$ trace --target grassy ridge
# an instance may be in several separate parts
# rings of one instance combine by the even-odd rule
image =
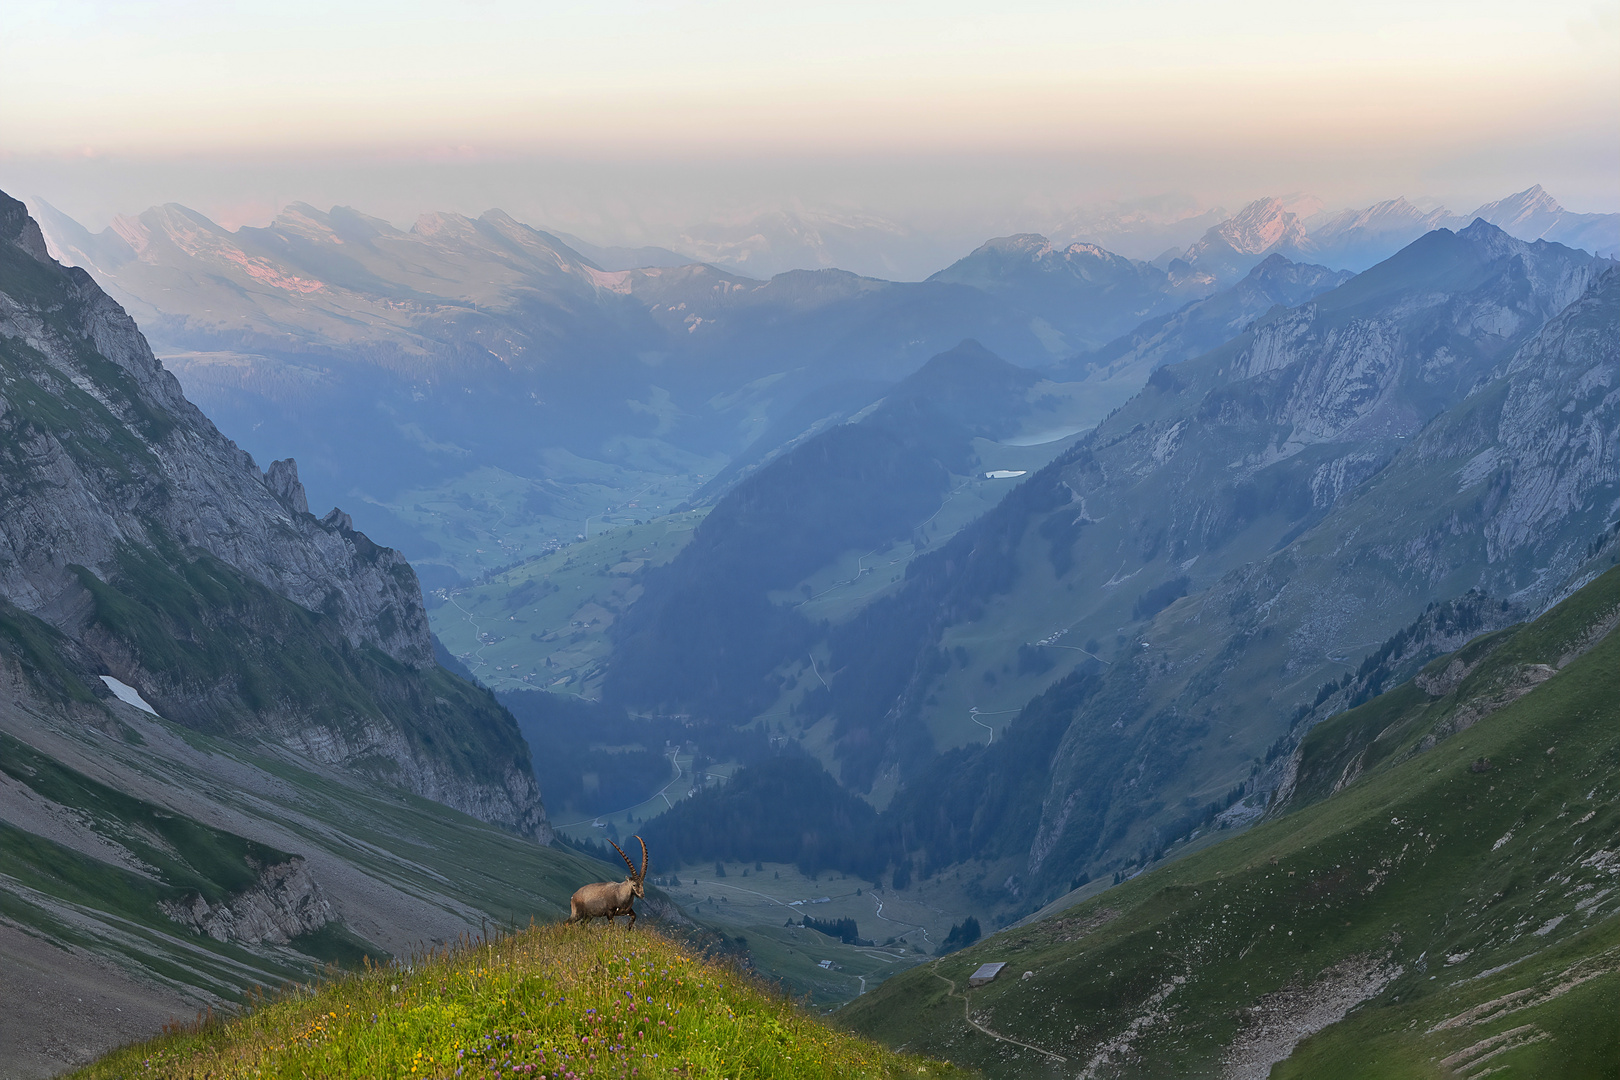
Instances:
[[[600,926],[552,925],[335,979],[317,991],[294,991],[230,1021],[203,1023],[128,1047],[73,1075],[84,1078],[294,1078],[508,1076],[525,1077],[869,1077],[958,1075],[950,1066],[900,1054],[819,1024],[730,967],[693,955],[674,942],[644,928],[633,933]]]
[[[1047,1063],[984,1030],[1067,1057],[1054,1074],[1112,1076],[1222,1075],[1243,1052],[1266,1064],[1283,1057],[1274,1077],[1358,1077],[1525,1076],[1613,1076],[1620,1049],[1620,851],[1620,635],[1612,634],[1571,660],[1609,621],[1620,599],[1620,570],[1613,570],[1535,622],[1508,635],[1453,691],[1432,699],[1409,684],[1323,725],[1306,746],[1306,769],[1336,779],[1349,759],[1377,760],[1335,794],[1048,918],[890,980],[840,1014],[856,1029],[1008,1076],[1039,1076]],[[1031,973],[961,995],[967,973],[992,959]],[[1308,1018],[1310,1005],[1337,995],[1356,1011]],[[1489,703],[1502,706],[1460,732],[1454,720]],[[1542,679],[1508,704],[1502,691],[1520,676]],[[1431,680],[1452,662],[1444,657],[1425,670]],[[1381,737],[1397,744],[1387,753],[1373,746]]]

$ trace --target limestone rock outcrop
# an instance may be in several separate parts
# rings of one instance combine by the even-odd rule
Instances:
[[[216,940],[254,945],[264,942],[282,946],[305,933],[317,930],[335,919],[334,911],[301,857],[262,868],[256,885],[213,906],[199,893],[182,902],[161,902],[160,907],[168,917]]]

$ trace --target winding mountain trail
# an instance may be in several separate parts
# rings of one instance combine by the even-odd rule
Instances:
[[[875,902],[875,916],[882,921],[890,922],[896,925],[907,926],[921,931],[925,940],[932,944],[925,926],[921,924],[914,924],[906,923],[900,920],[893,920],[883,914],[883,903],[874,890],[866,894]]]
[[[473,662],[467,666],[473,671],[480,667],[488,666],[488,662],[484,660],[482,656],[484,649],[488,647],[489,642],[484,640],[484,634],[479,624],[471,612],[461,606],[455,599],[455,595],[447,592],[446,596],[450,603],[462,613],[466,621],[473,627],[475,634],[475,640],[479,642],[479,648],[472,654]]]
[[[982,711],[976,707],[972,707],[969,712],[969,717],[974,723],[983,728],[989,733],[986,742],[986,746],[990,745],[993,741],[995,729],[977,718],[981,715],[989,716],[998,715],[1003,715],[1020,712],[1019,709],[988,711]]]
[[[975,1020],[971,1015],[969,996],[966,992],[958,994],[954,981],[933,970],[935,977],[947,983],[949,989],[948,996],[960,997],[964,1003],[964,1018],[971,1027],[990,1038],[1034,1051],[1058,1062],[1067,1062],[1068,1058],[1054,1052],[1001,1034]]]
[[[824,688],[830,690],[830,686],[824,676],[820,673],[813,653],[809,653],[809,657],[813,671],[821,682]]]
[[[1064,649],[1080,652],[1085,655],[1105,665],[1112,666],[1112,662],[1104,659],[1089,651],[1080,647],[1064,645],[1053,643],[1039,643],[1040,647]]]
[[[685,773],[678,764],[678,752],[672,752],[670,756],[671,764],[675,771],[674,775],[668,783],[652,795],[632,806],[557,826],[554,828],[566,828],[589,824],[602,819],[631,811],[661,796],[668,806],[672,807],[666,793],[668,789],[681,779]]]

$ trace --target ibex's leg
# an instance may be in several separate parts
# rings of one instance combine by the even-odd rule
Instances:
[[[635,910],[631,907],[627,907],[626,911],[629,921],[626,927],[626,930],[633,929],[637,918]]]

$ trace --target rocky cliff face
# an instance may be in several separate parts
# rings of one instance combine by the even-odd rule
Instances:
[[[0,597],[78,642],[104,671],[136,687],[172,721],[283,742],[325,761],[358,766],[488,820],[549,837],[521,738],[498,705],[437,669],[416,576],[400,554],[372,543],[339,510],[314,518],[290,458],[264,472],[184,397],[176,380],[158,363],[131,318],[83,272],[55,264],[22,204],[0,194]]]
[[[281,946],[334,920],[333,908],[308,870],[305,859],[295,857],[287,861],[263,868],[255,885],[224,902],[212,905],[198,893],[186,901],[160,903],[160,908],[172,919],[219,942],[238,942],[254,945],[264,942]]]
[[[1226,343],[1277,307],[1296,307],[1347,282],[1354,274],[1321,266],[1293,262],[1276,252],[1261,261],[1239,283],[1159,318],[1145,322],[1103,348],[1082,354],[1068,361],[1063,368],[1099,387],[1129,387],[1129,395],[1135,393],[1155,368],[1192,359]]]
[[[1537,612],[1556,599],[1620,507],[1620,356],[1616,352],[1620,271],[1595,260],[1544,257],[1486,225],[1469,231],[1512,270],[1437,305],[1450,340],[1431,335],[1427,352],[1413,323],[1365,314],[1326,328],[1311,304],[1274,321],[1231,355],[1234,366],[1250,365],[1250,382],[1278,380],[1267,399],[1252,393],[1237,402],[1263,416],[1267,400],[1283,435],[1226,468],[1258,479],[1292,457],[1311,464],[1308,491],[1323,515],[1276,550],[1234,568],[1142,628],[1143,648],[1108,678],[1119,692],[1108,700],[1109,715],[1080,713],[1059,746],[1030,861],[1032,871],[1059,852],[1086,850],[1096,836],[1189,763],[1188,743],[1243,729],[1243,715],[1270,712],[1275,726],[1289,705],[1367,646],[1394,629],[1390,620],[1475,589],[1490,609],[1468,628],[1468,636]],[[1139,777],[1117,776],[1106,814],[1086,818],[1077,808],[1098,804],[1098,761],[1137,765]],[[1364,665],[1311,718],[1352,695],[1380,669]],[[1523,335],[1542,310],[1564,304],[1534,335]],[[1199,520],[1191,488],[1180,498],[1186,522]],[[1425,423],[1423,404],[1449,397],[1451,405]],[[1473,333],[1476,347],[1465,352],[1458,327]],[[1256,685],[1272,687],[1262,702],[1251,696]],[[1268,339],[1297,343],[1268,353]],[[1105,724],[1123,721],[1124,742]],[[1440,634],[1440,650],[1463,644]],[[1264,773],[1251,782],[1257,791],[1270,783]]]
[[[1223,285],[1240,278],[1269,254],[1280,253],[1290,258],[1309,254],[1311,245],[1300,219],[1277,198],[1264,198],[1251,203],[1233,217],[1214,226],[1181,257],[1170,264],[1170,276],[1187,288],[1198,282]]]
[[[1470,456],[1456,477],[1461,487],[1487,476],[1498,476],[1499,506],[1484,529],[1488,560],[1495,565],[1523,547],[1540,548],[1570,516],[1608,499],[1604,510],[1613,514],[1612,493],[1620,483],[1620,449],[1614,436],[1620,429],[1620,339],[1615,332],[1614,313],[1620,309],[1620,269],[1610,270],[1503,367],[1488,396],[1481,394],[1478,417],[1469,416],[1438,427],[1417,442],[1416,452],[1436,460],[1468,450],[1467,436],[1475,422],[1495,430],[1490,445]],[[1567,562],[1567,553],[1548,551],[1547,556]]]
[[[184,397],[177,381],[157,362],[135,324],[83,271],[56,266],[21,204],[9,199],[0,204],[0,240],[35,263],[34,267],[11,253],[0,303],[0,334],[7,338],[8,393],[3,416],[16,439],[8,441],[0,551],[0,592],[30,614],[47,609],[77,584],[69,567],[77,563],[104,577],[113,568],[120,545],[150,546],[159,535],[208,553],[289,600],[330,616],[353,646],[372,645],[412,668],[432,663],[431,644],[414,574],[399,554],[372,544],[337,517],[319,521],[310,515],[293,461],[276,462],[267,476]]]

